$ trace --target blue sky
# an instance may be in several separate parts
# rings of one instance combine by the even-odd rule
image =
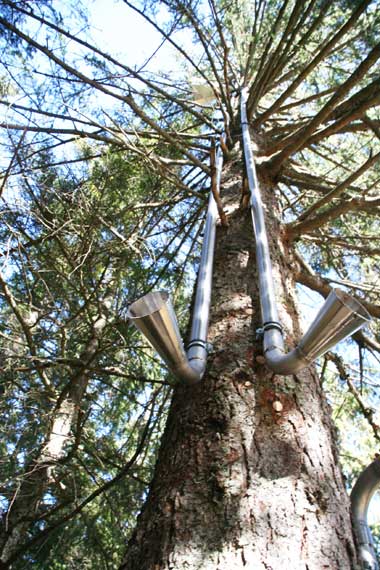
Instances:
[[[151,26],[138,14],[121,1],[109,0],[88,0],[87,4],[90,16],[90,23],[93,27],[91,34],[101,49],[109,53],[120,55],[125,63],[131,66],[138,66],[143,64],[155,51],[162,43],[163,38],[160,33]],[[158,68],[162,71],[172,71],[177,62],[175,51],[166,41],[150,64],[149,69],[156,72]],[[159,22],[164,22],[168,16],[165,8],[161,6],[158,12]],[[190,39],[181,34],[181,42],[185,41],[190,48]]]

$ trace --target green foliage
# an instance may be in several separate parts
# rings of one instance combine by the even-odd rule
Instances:
[[[49,167],[50,154],[40,155],[31,165],[37,173],[18,180],[2,211],[1,242],[5,244],[7,283],[3,283],[1,302],[2,315],[0,337],[3,365],[1,413],[3,418],[2,427],[1,493],[3,507],[12,499],[15,489],[15,473],[22,479],[32,460],[38,460],[43,446],[51,437],[50,430],[61,401],[86,377],[86,388],[80,400],[78,414],[60,460],[39,504],[38,517],[29,527],[30,550],[14,567],[22,568],[27,560],[37,568],[46,568],[46,558],[51,556],[53,568],[76,568],[78,564],[90,568],[117,568],[125,539],[132,527],[151,476],[158,443],[166,412],[167,392],[164,387],[154,391],[154,382],[162,380],[162,372],[138,337],[125,323],[126,300],[148,287],[148,280],[154,278],[149,250],[149,233],[158,228],[148,209],[138,207],[144,200],[146,187],[154,187],[155,199],[165,204],[172,190],[171,186],[138,163],[135,156],[111,150],[98,159],[82,165],[80,172],[61,171]],[[106,322],[94,354],[88,363],[86,358],[100,308],[106,299]],[[115,484],[96,497],[71,520],[70,513],[97,489],[116,477]],[[149,447],[144,447],[123,478],[117,478],[138,447],[147,424]],[[45,532],[46,528],[53,528],[44,541],[33,546],[33,537]],[[69,516],[62,533],[61,525],[55,530],[55,524]],[[83,559],[82,545],[86,543],[86,553]],[[169,268],[164,275],[170,279]]]

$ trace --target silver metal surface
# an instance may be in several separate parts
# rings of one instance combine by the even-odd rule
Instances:
[[[311,325],[295,349],[285,354],[283,347],[282,334],[279,329],[272,329],[264,332],[264,353],[269,367],[280,374],[291,374],[307,366],[317,358],[322,355],[339,342],[352,334],[370,320],[370,315],[358,301],[339,289],[334,289],[330,293]]]
[[[253,155],[246,110],[246,104],[248,93],[244,87],[241,93],[241,118],[243,143],[248,181],[250,193],[252,217],[256,244],[256,257],[258,270],[261,311],[263,326],[263,339],[264,353],[268,366],[275,372],[281,374],[291,374],[306,367],[315,359],[323,354],[341,340],[349,336],[370,320],[370,316],[361,304],[345,292],[336,289],[331,292],[317,316],[297,347],[289,353],[285,353],[282,328],[279,320],[276,302],[272,269],[263,208]]]
[[[250,195],[252,218],[255,236],[256,246],[256,255],[258,270],[260,294],[261,311],[264,325],[267,322],[278,322],[279,318],[277,309],[271,263],[263,206],[257,178],[256,170],[253,155],[246,110],[246,103],[248,96],[247,90],[243,89],[241,93],[241,117],[243,144]]]
[[[371,533],[367,522],[368,508],[371,500],[374,494],[380,485],[380,458],[377,458],[362,472],[354,486],[350,496],[351,504],[351,509],[355,534],[357,539],[359,556],[363,569],[368,570],[379,570],[379,566],[377,562]]]
[[[192,320],[190,340],[186,354],[181,338],[175,314],[167,292],[161,291],[148,294],[133,303],[127,311],[127,316],[146,337],[164,361],[176,379],[188,384],[199,382],[202,378],[206,369],[207,357],[207,339],[212,283],[212,273],[215,244],[216,222],[218,213],[216,204],[213,196],[210,192],[204,232],[200,264],[198,274]],[[223,154],[219,146],[216,157],[217,186],[219,190],[223,159]]]
[[[206,346],[211,298],[212,286],[212,278],[217,216],[218,216],[217,206],[211,191],[210,193],[207,215],[206,218],[200,263],[197,280],[196,292],[193,310],[191,331],[188,349],[188,360],[201,359],[206,366],[207,353]],[[220,146],[218,146],[216,156],[216,182],[218,190],[220,189],[220,183],[223,160],[223,154]]]
[[[186,355],[181,338],[175,314],[167,291],[159,291],[157,292],[149,293],[131,304],[126,315],[148,340],[164,361],[171,372],[176,376],[180,373],[186,376],[186,382],[193,383],[199,380],[197,373],[189,367]]]
[[[334,289],[330,293],[308,330],[299,343],[298,347],[307,358],[312,361],[327,351],[343,339],[351,335],[367,322],[369,322],[371,317],[365,308],[355,299],[340,289]]]

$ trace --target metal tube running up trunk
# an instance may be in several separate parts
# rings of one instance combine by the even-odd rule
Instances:
[[[376,559],[372,535],[367,522],[367,513],[370,502],[375,492],[380,485],[380,458],[377,458],[362,472],[354,486],[350,496],[353,524],[359,548],[359,556],[363,569],[368,570],[379,570],[379,566]]]
[[[186,353],[182,342],[175,314],[170,301],[168,293],[164,291],[150,293],[132,303],[127,312],[127,316],[146,337],[162,358],[169,369],[178,380],[188,384],[192,384],[200,381],[204,375],[207,359],[207,339],[212,283],[212,275],[216,233],[217,207],[213,196],[210,191],[200,263],[198,274],[192,320],[190,340]],[[219,190],[223,160],[223,155],[220,147],[218,147],[216,157],[216,166],[217,186]]]
[[[346,293],[337,289],[332,291],[307,332],[303,337],[297,347],[289,353],[285,353],[282,327],[279,320],[276,302],[268,240],[265,225],[264,211],[260,193],[251,145],[246,109],[248,94],[247,89],[243,88],[241,92],[241,118],[243,142],[246,166],[250,195],[252,216],[256,245],[256,256],[259,280],[260,301],[263,326],[263,337],[264,353],[268,366],[275,372],[281,374],[291,374],[309,365],[314,359],[323,354],[338,342],[349,336],[370,320],[370,316],[364,307],[355,299]]]

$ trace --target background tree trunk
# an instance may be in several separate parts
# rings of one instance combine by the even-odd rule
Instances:
[[[83,363],[83,370],[73,373],[66,388],[57,400],[57,406],[53,411],[49,429],[45,440],[36,457],[29,461],[24,477],[20,477],[15,487],[10,507],[0,527],[0,570],[12,567],[11,562],[15,554],[23,545],[23,540],[44,496],[49,490],[49,484],[60,479],[60,474],[56,471],[59,464],[68,454],[66,444],[74,439],[72,433],[81,416],[82,400],[85,394],[90,376],[90,366],[96,356],[100,339],[108,322],[106,313],[109,302],[106,298],[103,302],[103,313],[99,314],[92,326],[91,335],[81,355]]]
[[[210,335],[213,351],[209,358],[208,374],[199,386],[176,388],[150,494],[129,545],[122,570],[227,569],[277,570],[286,566],[295,570],[356,569],[357,565],[347,498],[338,462],[329,410],[314,366],[296,375],[285,377],[275,375],[262,364],[260,343],[255,343],[255,331],[260,321],[252,225],[249,211],[238,207],[241,181],[235,174],[242,167],[239,159],[234,165],[228,165],[224,178],[222,191],[229,222],[228,227],[218,227]],[[287,331],[289,347],[300,333],[298,318],[294,305],[293,258],[282,239],[273,190],[267,180],[262,180],[280,315]]]

